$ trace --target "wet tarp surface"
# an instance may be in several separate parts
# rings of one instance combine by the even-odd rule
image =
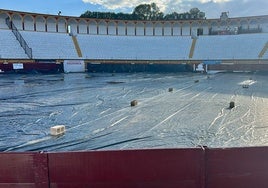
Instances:
[[[177,148],[196,147],[200,145],[212,147],[228,147],[261,146],[268,145],[268,85],[266,73],[229,73],[207,74],[187,73],[165,74],[116,74],[106,73],[100,74],[78,73],[76,74],[62,74],[48,75],[36,74],[0,75],[0,151],[68,151],[91,150],[160,148]],[[66,125],[66,133],[59,136],[50,136],[50,127],[57,125]],[[133,99],[138,101],[137,106],[131,107],[130,103]],[[235,107],[229,110],[229,105],[231,101],[235,102]]]

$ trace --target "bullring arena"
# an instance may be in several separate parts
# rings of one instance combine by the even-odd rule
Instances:
[[[92,19],[5,10],[0,10],[0,107],[0,187],[64,187],[187,187],[191,188],[234,187],[267,187],[268,151],[267,147],[268,139],[268,84],[267,80],[268,62],[268,16],[256,16],[236,18],[229,18],[225,12],[217,19],[177,21],[136,21]],[[56,135],[58,127],[63,131]]]
[[[91,72],[98,71],[103,71],[102,64],[106,65],[105,70],[115,72],[119,71],[124,72],[126,68],[129,72],[143,72],[147,70],[149,65],[156,64],[166,65],[171,70],[190,68],[193,70],[200,64],[204,64],[208,65],[208,69],[245,70],[266,70],[267,56],[268,16],[260,16],[236,18],[229,18],[224,12],[219,19],[191,20],[183,21],[140,21],[106,20],[92,19],[54,15],[46,15],[4,10],[0,10],[0,22],[1,40],[6,48],[2,48],[0,52],[0,69],[3,71],[14,71],[12,63],[20,63],[15,69],[23,66],[23,69],[34,69],[47,70],[49,65],[51,70],[58,69],[62,71],[64,60],[81,60],[77,63],[83,64],[85,68],[82,70]],[[118,64],[122,65],[110,70],[110,65]]]

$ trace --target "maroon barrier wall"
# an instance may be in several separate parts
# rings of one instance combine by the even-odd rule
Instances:
[[[221,149],[206,149],[206,178],[206,188],[225,188],[229,187],[240,188],[268,188],[268,147],[258,147],[256,148],[243,148]]]
[[[11,63],[7,64],[0,63],[0,70],[3,71],[8,72],[13,71],[13,65]]]
[[[208,65],[208,70],[218,70],[235,71],[258,71],[256,70],[263,71],[268,71],[268,65],[266,64],[258,64],[258,62],[250,64],[222,64]]]
[[[0,70],[4,71],[6,73],[11,73],[16,72],[25,73],[29,72],[34,71],[45,73],[60,72],[64,71],[63,70],[62,64],[51,63],[33,62],[26,62],[28,63],[23,63],[23,69],[15,70],[13,68],[13,63],[10,63],[6,64],[0,63]],[[19,61],[18,63],[20,63]]]
[[[255,148],[204,149],[200,148],[192,149],[169,149],[147,150],[104,151],[53,153],[0,153],[0,188],[84,188],[88,187],[101,188],[110,187],[108,188],[119,187],[136,188],[140,187],[144,188],[159,187],[171,188],[175,187],[192,188],[224,188],[228,187],[243,188],[268,188],[268,147],[254,147]]]
[[[79,152],[59,153],[49,153],[49,168],[50,184],[51,188],[84,188],[88,187],[101,188],[105,187],[114,188],[124,187],[131,188],[137,187],[148,188],[152,187],[171,188],[175,187],[192,188],[201,188],[204,183],[204,150],[198,148],[196,149],[173,149],[151,150],[138,150],[116,151]]]
[[[49,185],[48,180],[48,171],[47,154],[33,153],[0,153],[0,187],[7,188],[48,188]]]

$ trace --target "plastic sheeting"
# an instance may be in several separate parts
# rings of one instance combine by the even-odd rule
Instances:
[[[267,75],[259,73],[223,73],[210,75],[189,73],[163,74],[85,74],[78,74],[34,75],[0,75],[0,151],[66,151],[115,149],[176,148],[196,147],[200,145],[205,145],[211,147],[229,147],[260,146],[267,145],[268,139],[268,111],[267,107],[268,101],[268,90]],[[66,125],[66,134],[56,137],[50,135],[49,128],[56,125]],[[138,100],[138,105],[134,107],[129,106],[132,100]],[[235,108],[229,109],[230,101],[235,101]],[[248,88],[243,88],[243,83],[250,83]],[[168,89],[173,87],[173,91],[169,93]]]

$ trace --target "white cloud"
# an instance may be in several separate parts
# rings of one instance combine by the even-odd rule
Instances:
[[[205,3],[210,3],[208,2],[217,3],[222,3],[229,2],[232,0],[201,0],[198,2]]]
[[[233,0],[81,0],[85,3],[88,3],[100,5],[108,9],[113,10],[120,9],[133,8],[141,4],[143,4],[156,3],[160,10],[164,12],[168,10],[171,10],[175,8],[181,8],[187,4],[196,3],[222,3],[231,1]]]
[[[126,12],[126,10],[131,11],[137,6],[141,4],[149,4],[153,2],[165,13],[175,12],[181,13],[189,11],[192,8],[196,7],[205,12],[208,18],[214,17],[219,17],[222,12],[229,11],[231,15],[236,16],[260,15],[267,12],[268,0],[81,0],[85,3],[88,3],[102,6],[105,9],[117,12],[121,11]]]
[[[89,3],[97,5],[100,5],[109,10],[123,10],[130,9],[132,10],[137,6],[141,4],[145,4],[154,3],[159,7],[161,11],[166,12],[170,12],[174,11],[179,12],[184,12],[189,11],[189,7],[192,8],[194,4],[215,3],[223,3],[228,2],[233,0],[81,0],[85,3]]]
[[[170,5],[171,3],[172,5],[174,1],[176,3],[180,3],[184,0],[83,0],[84,4],[85,3],[97,4],[111,10],[122,9],[130,8],[132,9],[141,4],[149,4],[154,2],[159,7],[161,11],[165,11]]]

